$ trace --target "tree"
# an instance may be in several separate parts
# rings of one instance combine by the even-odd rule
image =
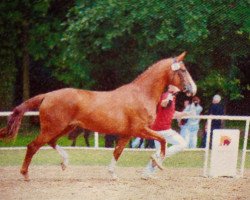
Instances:
[[[4,1],[0,3],[0,13],[1,18],[0,25],[1,25],[0,34],[1,43],[3,47],[0,51],[1,62],[0,65],[4,84],[0,91],[1,97],[3,100],[0,106],[2,108],[9,109],[14,98],[13,94],[15,89],[16,73],[18,72],[22,72],[22,78],[20,79],[22,84],[22,100],[28,99],[30,96],[30,67],[32,63],[42,62],[44,66],[49,65],[56,54],[57,49],[57,45],[60,41],[62,32],[62,28],[61,23],[66,19],[65,16],[69,8],[73,5],[73,1],[62,2],[58,0],[43,0],[37,1],[22,0],[18,1]]]
[[[246,0],[234,1],[223,0],[215,1],[189,0],[184,2],[179,0],[169,1],[159,1],[155,0],[149,1],[141,0],[121,1],[97,0],[90,3],[85,1],[78,1],[78,3],[71,11],[67,25],[67,30],[64,36],[65,51],[63,57],[63,63],[60,68],[63,72],[67,72],[69,77],[74,77],[75,82],[84,79],[87,84],[91,76],[95,81],[94,87],[100,89],[111,89],[134,78],[140,72],[153,62],[161,58],[174,55],[184,50],[189,50],[187,64],[194,68],[190,69],[196,80],[199,80],[200,91],[199,95],[210,95],[222,90],[224,95],[230,94],[228,99],[236,99],[242,97],[240,89],[240,75],[245,80],[244,74],[240,74],[238,60],[249,58],[249,14],[248,3]],[[208,86],[211,79],[215,81],[222,79],[221,84],[216,84],[212,87]],[[235,88],[234,93],[230,92],[233,86]],[[206,92],[209,88],[211,93]]]
[[[26,0],[6,1],[0,3],[0,36],[2,48],[0,49],[1,83],[4,87],[0,89],[1,107],[8,104],[13,98],[15,78],[20,71],[24,72],[24,99],[29,97],[29,82],[28,77],[29,67],[37,63],[42,67],[46,66],[52,71],[52,75],[66,84],[75,87],[108,90],[130,81],[156,60],[175,55],[185,50],[189,52],[186,62],[193,76],[198,82],[200,96],[208,97],[219,91],[230,100],[242,98],[242,87],[245,95],[247,90],[248,70],[246,63],[249,59],[249,42],[250,22],[249,4],[247,0],[234,1],[230,0],[214,0],[210,1],[198,0],[188,0],[184,2],[179,0],[148,1],[144,0],[125,0],[121,1],[103,0],[87,1],[80,0],[76,1],[42,0],[33,2]],[[217,83],[211,86],[210,81]]]

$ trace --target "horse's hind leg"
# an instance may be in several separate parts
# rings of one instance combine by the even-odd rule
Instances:
[[[47,143],[46,137],[44,137],[41,133],[35,140],[30,143],[27,147],[26,155],[21,169],[20,172],[24,177],[25,181],[29,181],[28,169],[33,156],[38,151],[40,147]]]
[[[59,138],[64,135],[70,132],[75,129],[75,126],[74,125],[70,125],[68,126],[55,137],[51,139],[48,143],[49,145],[57,151],[62,158],[62,162],[61,164],[62,170],[65,170],[68,165],[69,161],[68,163],[68,155],[66,151],[58,145],[56,143]]]
[[[113,155],[113,157],[109,166],[109,171],[111,174],[113,179],[117,179],[117,175],[115,173],[115,169],[116,163],[124,149],[126,145],[130,139],[130,135],[129,137],[120,137],[115,148]]]
[[[62,162],[61,164],[62,170],[65,170],[68,165],[69,161],[68,160],[68,155],[66,151],[58,145],[56,143],[57,139],[58,138],[54,139],[47,143],[49,144],[49,145],[57,151],[62,158]]]

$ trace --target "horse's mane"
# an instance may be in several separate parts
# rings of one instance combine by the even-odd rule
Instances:
[[[168,59],[164,59],[162,60],[161,60],[157,62],[152,65],[145,71],[141,74],[135,79],[131,82],[133,83],[137,83],[142,81],[148,78],[149,77],[151,77],[155,75],[155,73],[159,73],[164,69],[166,69],[166,67]]]

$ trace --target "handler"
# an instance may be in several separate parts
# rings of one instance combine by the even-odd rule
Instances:
[[[163,136],[164,136],[167,142],[168,143],[172,144],[172,146],[168,148],[166,148],[166,156],[164,159],[173,155],[185,149],[187,145],[185,141],[182,137],[180,137],[182,136],[172,129],[171,130],[171,126],[173,118],[181,119],[181,117],[187,116],[190,114],[187,112],[181,112],[175,111],[175,107],[176,95],[179,91],[179,89],[173,85],[169,85],[168,88],[167,92],[163,93],[159,102],[157,106],[157,115],[155,120],[152,126],[152,129],[156,131]],[[153,173],[154,173],[157,166],[157,164],[160,169],[162,169],[162,165],[163,160],[159,162],[156,163],[155,160],[159,161],[160,157],[160,152],[161,146],[159,142],[155,141],[156,150],[157,150],[155,154],[152,155],[150,160],[143,172],[143,174],[142,178],[144,179],[153,178]]]

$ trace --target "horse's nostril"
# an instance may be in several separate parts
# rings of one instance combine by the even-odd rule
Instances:
[[[184,91],[189,91],[189,88],[186,84],[184,87]]]

